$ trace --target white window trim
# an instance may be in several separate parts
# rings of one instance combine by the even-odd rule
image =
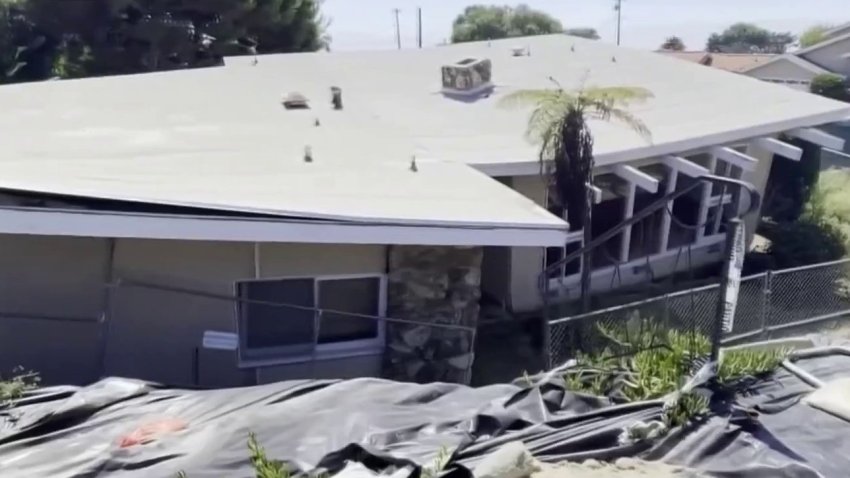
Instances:
[[[384,351],[386,338],[386,320],[378,321],[378,333],[375,338],[324,344],[317,344],[312,354],[302,354],[286,355],[287,351],[297,349],[297,346],[288,346],[263,349],[281,356],[257,359],[243,358],[241,354],[242,345],[240,308],[238,300],[234,305],[234,316],[236,324],[237,342],[237,365],[241,368],[252,368],[266,366],[294,364],[307,362],[315,360],[319,361],[370,355],[379,355]],[[387,304],[387,274],[374,273],[360,274],[321,275],[313,276],[306,275],[300,276],[272,276],[239,280],[234,282],[234,296],[239,297],[239,284],[243,283],[288,280],[314,280],[314,299],[317,300],[319,283],[325,281],[352,279],[379,279],[378,316],[385,319]]]

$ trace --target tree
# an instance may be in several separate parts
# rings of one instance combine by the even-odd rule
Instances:
[[[846,79],[841,76],[834,74],[827,73],[816,76],[812,79],[809,92],[839,101],[850,102],[850,85]]]
[[[827,24],[818,24],[809,28],[802,33],[799,38],[799,47],[804,48],[809,47],[822,42],[827,39],[827,32],[835,26]]]
[[[680,37],[676,36],[670,36],[663,42],[661,46],[661,50],[670,51],[685,51],[686,47],[683,41]]]
[[[599,40],[600,36],[595,28],[582,27],[578,28],[571,28],[564,31],[565,34],[578,37],[594,40]]]
[[[563,26],[557,19],[541,11],[532,9],[526,5],[520,5],[516,7],[500,6],[473,5],[468,7],[454,20],[451,39],[452,43],[489,40],[516,37],[558,33],[563,31]]]
[[[710,36],[705,49],[710,52],[727,53],[769,53],[778,54],[785,53],[788,47],[793,44],[796,38],[790,33],[773,32],[749,23],[736,23],[719,34],[715,33]]]
[[[540,144],[539,157],[541,169],[546,176],[561,216],[565,212],[572,229],[583,229],[585,245],[591,242],[591,206],[593,202],[592,180],[594,163],[593,150],[593,138],[587,121],[593,119],[606,121],[613,120],[623,123],[647,139],[651,136],[650,132],[643,122],[626,109],[631,103],[645,100],[653,96],[647,89],[628,87],[584,87],[576,91],[566,91],[557,84],[557,90],[522,90],[510,94],[501,100],[500,104],[506,107],[519,106],[533,106],[533,111],[529,119],[526,133],[529,138]],[[586,251],[583,257],[582,280],[582,295],[585,309],[589,308],[590,288],[591,253]]]
[[[320,0],[75,0],[18,0],[6,4],[13,14],[17,38],[11,48],[0,42],[0,58],[7,58],[20,48],[27,47],[18,56],[22,64],[18,77],[23,80],[117,74],[214,65],[221,63],[222,56],[249,53],[311,51],[325,46],[324,23],[319,12]],[[0,22],[0,30],[10,31],[9,21]],[[25,24],[29,28],[28,36],[20,34]],[[0,31],[0,38],[10,36]]]

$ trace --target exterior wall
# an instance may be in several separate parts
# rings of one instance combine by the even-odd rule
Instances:
[[[230,386],[254,383],[257,374],[262,381],[288,378],[374,376],[381,372],[381,355],[269,367],[259,373],[238,369],[234,352],[200,349],[203,333],[207,330],[235,332],[235,309],[233,301],[207,296],[135,286],[133,281],[232,297],[236,280],[255,278],[254,244],[188,241],[120,240],[12,235],[0,235],[0,375],[17,365],[40,373],[45,383],[89,383],[104,374],[129,376],[178,385],[194,385],[196,373],[201,386]],[[306,276],[386,272],[386,246],[290,244],[265,244],[260,247],[259,273],[261,277]],[[115,280],[124,283],[108,292],[104,285]],[[102,328],[99,322],[106,310],[108,320]],[[102,335],[106,345],[101,356]]]
[[[537,284],[539,275],[543,269],[545,248],[529,247],[516,247],[511,249],[510,286],[510,306],[514,312],[524,312],[534,310],[542,304]],[[539,205],[546,207],[546,185],[543,178],[538,175],[514,177],[512,183],[515,190],[532,199]]]
[[[803,55],[805,59],[832,72],[848,76],[850,76],[850,59],[842,58],[842,55],[850,53],[850,38],[849,38],[810,52]]]
[[[105,283],[109,266],[109,241],[100,239],[69,238],[17,235],[0,235],[0,375],[11,372],[11,368],[19,366],[40,373],[44,383],[63,381],[82,383],[95,380],[99,373],[98,338],[99,328],[98,321],[104,311]]]
[[[119,240],[115,246],[115,278],[145,280],[159,285],[179,287],[227,296],[233,296],[235,281],[260,277],[315,276],[360,273],[383,273],[385,269],[385,247],[379,246],[292,244],[262,244],[259,248],[258,274],[255,270],[254,245],[249,243],[137,240]],[[236,332],[235,305],[232,301],[134,287],[116,290],[112,299],[112,323],[109,330],[107,362],[111,367],[107,374],[141,377],[172,384],[192,384],[194,380],[193,364],[205,330]],[[203,386],[219,386],[252,383],[255,377],[253,370],[240,370],[236,365],[235,353],[216,351],[199,351],[198,375]],[[311,363],[273,366],[260,377],[302,377],[311,370]],[[372,368],[358,371],[360,375],[378,374],[380,361],[373,359],[360,363],[348,362],[349,372],[363,364]],[[333,364],[312,365],[312,370],[328,375],[333,373]],[[157,346],[146,349],[132,345],[147,342]]]

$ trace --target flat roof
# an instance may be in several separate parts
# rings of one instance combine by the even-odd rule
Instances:
[[[497,107],[500,97],[518,89],[551,87],[550,76],[566,87],[622,85],[646,87],[657,97],[632,109],[653,130],[652,144],[621,125],[593,123],[597,164],[601,165],[726,143],[800,127],[814,126],[850,116],[849,105],[658,55],[560,35],[446,46],[420,50],[273,55],[253,58],[229,58],[226,67],[0,86],[2,153],[0,157],[0,188],[306,218],[365,223],[383,222],[440,227],[502,227],[527,231],[566,232],[566,224],[526,198],[466,165],[491,173],[502,166],[522,166],[525,175],[537,173],[537,147],[523,137],[528,113]],[[493,65],[494,92],[476,101],[451,100],[440,93],[440,66],[466,58],[489,58]],[[309,99],[310,110],[285,110],[281,103],[293,91]],[[331,109],[330,87],[342,87],[344,110]],[[545,233],[545,239],[529,240],[526,245],[557,244]],[[530,56],[512,56],[516,45],[529,49]],[[415,155],[418,172],[409,170]],[[307,147],[313,160],[304,162]]]

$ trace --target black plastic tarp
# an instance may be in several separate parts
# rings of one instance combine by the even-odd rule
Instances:
[[[447,384],[416,385],[373,379],[338,381],[293,381],[248,388],[202,391],[168,389],[140,381],[111,378],[83,388],[64,387],[44,389],[23,399],[0,415],[0,478],[65,477],[174,477],[182,470],[191,478],[252,477],[246,441],[253,432],[272,458],[287,462],[292,471],[340,473],[348,462],[362,463],[371,473],[413,475],[445,449],[453,453],[452,473],[463,477],[485,455],[507,441],[522,440],[539,459],[550,461],[637,456],[690,466],[728,476],[755,477],[850,477],[850,424],[796,402],[811,389],[783,372],[774,380],[756,385],[755,393],[690,430],[675,433],[656,445],[618,445],[621,430],[636,421],[659,419],[662,405],[656,401],[611,407],[604,399],[569,393],[557,379],[533,387],[499,385],[476,388]],[[828,358],[800,362],[826,381],[849,369],[850,359]]]

